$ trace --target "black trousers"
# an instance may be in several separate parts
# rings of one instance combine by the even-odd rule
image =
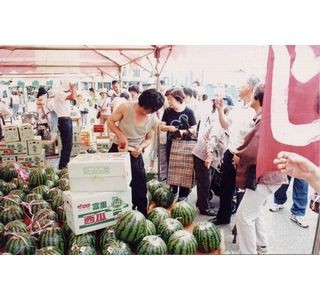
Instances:
[[[142,155],[136,158],[130,154],[131,168],[132,176],[132,180],[130,184],[132,191],[132,199],[133,209],[136,209],[147,217],[147,204],[148,206],[147,195],[146,174],[144,166],[144,163]],[[118,152],[118,145],[112,144],[111,149],[110,147],[109,152]]]
[[[220,200],[220,207],[217,215],[217,219],[221,222],[225,223],[229,223],[232,213],[232,203],[236,185],[236,170],[232,162],[233,155],[228,149],[224,155],[223,162],[221,170],[222,170],[222,178]]]
[[[60,132],[61,138],[62,147],[61,152],[59,164],[58,168],[61,169],[65,168],[70,160],[70,157],[73,144],[73,134],[72,121],[70,117],[59,117],[58,120],[58,128]]]
[[[197,205],[200,211],[205,211],[205,210],[210,208],[209,204],[211,184],[215,170],[214,168],[210,167],[209,169],[205,166],[204,161],[195,156],[193,156],[194,158],[195,174],[197,185],[196,184],[197,190]]]

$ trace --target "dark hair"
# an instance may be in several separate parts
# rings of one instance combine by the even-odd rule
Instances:
[[[261,107],[262,106],[263,106],[264,90],[264,84],[259,84],[261,85],[258,85],[254,93],[254,99],[257,101],[259,101]]]
[[[94,93],[95,92],[94,88],[90,87],[92,88],[89,88],[89,91]]]
[[[129,87],[128,90],[130,92],[136,92],[138,95],[140,92],[140,90],[138,86],[137,85],[133,85]]]
[[[193,92],[191,88],[185,87],[184,86],[183,91],[186,97],[187,96],[192,97],[193,96]]]
[[[172,88],[168,89],[165,93],[166,98],[169,94],[170,96],[171,91],[175,90],[173,89],[175,88]]]
[[[196,90],[193,89],[193,97],[196,98],[197,98],[198,94]]]
[[[195,85],[200,86],[200,82],[196,80],[195,82],[194,80],[192,84],[197,84]]]
[[[127,92],[122,92],[120,95],[120,97],[125,98],[127,100],[129,100],[130,96]]]
[[[38,92],[36,98],[38,98],[46,94],[47,94],[47,90],[43,87],[41,87],[43,86],[39,87]]]
[[[202,96],[202,100],[205,101],[208,99],[208,95],[207,94],[203,94]]]
[[[117,80],[113,80],[112,82],[112,86],[113,85],[117,83],[119,83],[119,81]]]
[[[165,85],[165,83],[166,85],[165,80],[160,80],[160,85]]]
[[[170,91],[168,95],[170,95],[176,99],[179,103],[183,103],[185,99],[185,95],[182,89],[178,88],[175,88],[171,90]]]
[[[163,95],[155,89],[149,89],[147,90],[146,90],[139,96],[138,101],[139,105],[145,109],[147,110],[151,110],[152,113],[155,112],[160,109],[163,105],[165,100]]]

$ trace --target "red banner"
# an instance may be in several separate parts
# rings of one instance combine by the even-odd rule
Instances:
[[[261,135],[258,155],[257,178],[268,171],[276,170],[273,161],[279,151],[289,151],[298,153],[309,159],[319,166],[320,160],[320,102],[319,98],[320,88],[320,46],[271,46],[269,51],[262,118],[261,129]]]

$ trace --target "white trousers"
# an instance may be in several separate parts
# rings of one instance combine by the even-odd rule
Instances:
[[[272,185],[258,184],[255,191],[250,189],[246,189],[245,193],[237,211],[236,216],[236,224],[238,236],[237,236],[239,244],[240,252],[242,254],[257,254],[257,246],[267,246],[267,234],[265,226],[265,206],[267,201],[267,197],[275,192],[281,185]]]

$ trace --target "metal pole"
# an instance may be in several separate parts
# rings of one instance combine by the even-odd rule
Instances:
[[[317,224],[315,236],[313,247],[312,254],[314,254],[319,255],[320,253],[320,212],[318,215],[318,219]]]

